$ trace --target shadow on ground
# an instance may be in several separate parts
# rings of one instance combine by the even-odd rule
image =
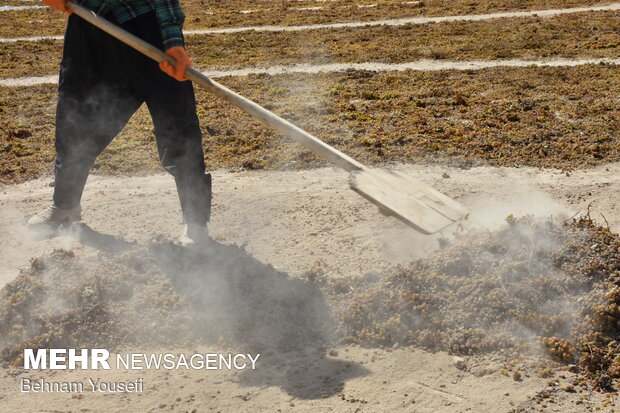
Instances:
[[[216,337],[229,337],[233,347],[261,355],[257,370],[243,370],[240,383],[252,386],[277,386],[296,398],[313,399],[341,393],[346,380],[367,374],[367,370],[356,364],[330,358],[325,355],[327,346],[334,343],[334,323],[328,306],[322,292],[317,285],[305,280],[292,278],[268,264],[262,263],[238,246],[220,244],[215,241],[201,250],[184,248],[173,244],[153,244],[150,249],[162,269],[169,275],[178,291],[189,300],[194,322],[195,331],[206,339]]]
[[[86,224],[78,222],[52,230],[32,230],[28,232],[34,241],[40,241],[48,239],[52,239],[61,236],[66,236],[71,237],[77,240],[82,244],[107,253],[114,254],[120,254],[126,251],[139,247],[138,243],[126,241],[121,238],[111,235],[99,232],[95,230]]]
[[[14,292],[29,291],[32,280],[41,279],[51,288],[47,291],[37,290],[27,311],[44,315],[40,323],[47,327],[46,320],[60,320],[52,334],[53,342],[43,344],[70,348],[83,342],[96,346],[123,346],[129,348],[146,344],[179,347],[196,344],[224,346],[227,352],[261,353],[255,370],[240,371],[240,384],[250,386],[277,386],[292,396],[302,399],[314,399],[341,393],[346,380],[370,373],[360,365],[326,356],[326,349],[338,341],[330,309],[319,286],[311,281],[292,277],[258,260],[237,245],[225,245],[214,241],[203,248],[186,248],[168,241],[154,241],[146,247],[95,230],[84,224],[76,224],[59,235],[71,235],[85,245],[101,251],[96,258],[85,260],[72,253],[57,253],[46,258],[19,282]],[[30,340],[41,344],[41,337],[51,337],[45,327],[37,327]],[[106,323],[87,317],[95,311],[105,315]],[[57,313],[45,312],[50,301],[54,301]],[[0,328],[9,332],[12,327],[7,320]],[[14,320],[25,320],[32,315],[24,313]],[[96,292],[84,301],[84,293]],[[75,329],[74,325],[86,325],[81,329]],[[62,304],[56,303],[61,296]]]
[[[119,254],[137,247],[137,243],[133,242],[129,242],[115,236],[98,232],[87,225],[82,223],[73,224],[71,231],[74,231],[74,236],[83,244],[99,250],[114,254]]]

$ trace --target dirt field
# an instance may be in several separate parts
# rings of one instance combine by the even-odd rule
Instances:
[[[618,161],[620,154],[617,133],[616,89],[619,79],[615,65],[590,65],[568,68],[516,68],[509,71],[501,68],[472,71],[421,72],[417,71],[377,73],[356,71],[340,74],[257,76],[225,78],[221,82],[269,108],[364,162],[374,164],[396,161],[451,164],[466,167],[474,165],[533,166],[567,169]],[[286,141],[237,110],[198,90],[199,112],[202,122],[207,163],[211,168],[258,169],[287,169],[325,165],[321,160]],[[55,87],[51,86],[5,88],[0,103],[4,109],[0,116],[6,132],[1,136],[4,149],[0,170],[2,182],[16,182],[50,173],[54,152],[53,148]],[[148,112],[142,108],[118,139],[104,153],[94,167],[95,171],[108,174],[146,174],[160,171]]]
[[[281,64],[302,63],[312,64],[374,61],[386,63],[399,63],[422,59],[441,59],[472,60],[479,59],[617,57],[619,48],[616,25],[620,12],[603,11],[599,12],[576,13],[548,18],[533,17],[502,19],[474,22],[448,22],[420,25],[361,27],[289,32],[247,32],[189,36],[187,42],[195,65],[202,69],[212,69],[273,66]],[[36,42],[20,42],[3,44],[0,68],[8,77],[38,76],[56,74],[61,54],[62,40],[45,40]],[[389,50],[385,50],[385,43],[392,46]]]
[[[352,70],[328,73],[303,73],[313,65],[329,63],[396,63],[526,59],[618,57],[617,10],[601,10],[545,16],[518,16],[404,25],[282,29],[188,35],[187,40],[197,68],[224,70],[299,64],[299,73],[233,75],[219,80],[366,164],[394,168],[430,184],[465,205],[472,212],[467,220],[433,236],[424,236],[383,215],[348,188],[347,175],[201,90],[196,92],[207,166],[213,172],[215,197],[210,232],[215,244],[196,254],[173,243],[182,228],[174,181],[160,172],[149,113],[142,107],[117,139],[96,162],[83,199],[83,222],[48,240],[35,237],[23,226],[28,217],[50,204],[56,85],[0,86],[0,288],[0,411],[375,412],[616,412],[620,372],[618,326],[620,295],[620,143],[618,139],[618,67],[614,64],[563,64],[557,67],[500,67],[466,70]],[[580,7],[605,4],[588,0],[476,1],[244,1],[222,2],[186,1],[187,30],[276,25],[284,26]],[[261,352],[258,370],[25,371],[20,368],[22,347],[106,347],[118,353]],[[52,75],[57,71],[61,40],[2,42],[0,78]],[[20,393],[21,378],[81,382],[96,376],[105,381],[144,379],[145,393]],[[61,34],[65,18],[47,9],[0,11],[0,38]],[[12,0],[5,5],[20,6],[25,2]]]
[[[272,376],[271,369],[257,375],[243,375],[145,372],[144,379],[151,389],[146,396],[106,397],[87,395],[79,401],[63,395],[35,395],[36,399],[59,411],[75,404],[96,411],[122,411],[126,402],[136,409],[165,409],[209,411],[211,407],[224,411],[253,411],[270,408],[266,402],[284,411],[356,411],[387,411],[395,408],[407,410],[407,401],[416,400],[415,411],[509,411],[513,408],[539,408],[535,396],[556,379],[561,384],[551,386],[554,402],[547,411],[564,407],[576,412],[575,402],[587,394],[583,410],[599,407],[608,399],[595,392],[565,392],[560,389],[576,379],[573,373],[563,372],[541,379],[539,367],[525,368],[504,353],[467,356],[467,373],[454,367],[452,357],[444,352],[430,353],[412,348],[391,350],[335,344],[331,357],[283,355],[287,368]],[[396,264],[431,255],[437,248],[437,239],[417,235],[391,218],[385,218],[346,187],[346,174],[330,168],[293,172],[253,172],[233,173],[215,171],[217,195],[211,233],[223,245],[242,244],[260,263],[270,263],[294,278],[319,267],[327,278],[356,277],[371,273],[383,273]],[[173,183],[168,175],[126,179],[94,176],[89,183],[84,201],[84,220],[95,232],[85,232],[81,242],[70,236],[43,241],[30,240],[19,222],[48,203],[50,179],[39,180],[4,188],[2,199],[2,271],[5,282],[13,278],[19,268],[27,267],[29,258],[61,246],[86,260],[134,241],[143,244],[162,234],[177,234],[180,230]],[[493,229],[503,225],[508,214],[531,214],[542,217],[569,216],[592,205],[591,215],[604,224],[603,215],[614,229],[620,225],[615,201],[620,193],[620,164],[567,174],[559,171],[486,167],[463,170],[457,168],[399,166],[402,171],[429,182],[475,210],[466,226]],[[15,377],[8,375],[0,380],[6,405],[27,410],[28,401],[12,390],[23,373]],[[513,362],[525,376],[516,382],[501,371]],[[295,373],[303,361],[313,366],[310,374]],[[84,373],[56,373],[51,379],[81,377]],[[318,376],[330,377],[323,387],[313,387]],[[111,372],[102,375],[108,380],[128,374]],[[158,208],[143,208],[157,203]],[[116,220],[106,219],[112,213]],[[179,350],[194,351],[194,347]]]
[[[355,1],[351,0],[318,2],[313,0],[305,1],[235,1],[223,3],[214,1],[190,0],[181,2],[187,15],[186,30],[220,27],[228,27],[260,25],[287,25],[314,24],[363,20],[391,17],[436,16],[472,14],[504,11],[578,7],[607,4],[598,0],[497,0],[481,2],[474,1],[470,2],[464,1],[456,2],[445,0],[426,0],[419,3],[408,3],[404,1]],[[10,11],[3,12],[12,18],[6,20],[0,29],[0,38],[20,36],[47,35],[59,35],[64,33],[66,17],[46,9],[34,9],[30,10]],[[355,7],[355,5],[376,5],[376,7]],[[316,10],[306,8],[324,7]]]

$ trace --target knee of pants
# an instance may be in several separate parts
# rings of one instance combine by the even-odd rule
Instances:
[[[178,179],[186,177],[198,176],[202,176],[206,169],[204,161],[199,162],[182,162],[166,163],[162,163],[165,170]]]
[[[55,166],[57,170],[62,169],[68,170],[71,169],[89,169],[96,159],[96,155],[91,153],[86,152],[78,153],[69,151],[71,152],[58,153],[55,160]]]
[[[185,145],[180,145],[174,148],[166,148],[162,153],[160,159],[162,166],[175,177],[183,175],[203,174],[205,170],[204,156],[201,144],[190,143]]]

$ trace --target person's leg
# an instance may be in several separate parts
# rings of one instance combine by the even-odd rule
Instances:
[[[75,207],[79,205],[90,168],[98,156],[121,130],[140,104],[129,98],[124,98],[104,87],[94,89],[86,100],[81,99],[69,93],[62,93],[59,97],[57,112],[56,140],[55,183],[53,199],[55,208],[66,209]]]
[[[131,66],[138,69],[135,73],[132,83],[145,99],[153,120],[160,160],[165,169],[174,176],[183,212],[184,221],[190,226],[205,227],[209,220],[211,200],[211,186],[210,175],[205,175],[205,167],[201,136],[192,82],[180,82],[162,72],[157,63],[134,51],[134,60]],[[156,17],[152,12],[133,19],[130,28],[135,34],[161,49],[161,37]]]
[[[122,75],[119,71],[118,52],[113,39],[73,14],[69,19],[65,40],[64,53],[61,67],[56,122],[56,148],[54,206],[61,209],[73,208],[79,205],[85,183],[91,166],[96,158],[122,129],[130,117],[142,103],[128,87],[121,81]]]
[[[56,141],[55,182],[52,206],[29,220],[29,226],[33,228],[46,226],[55,227],[66,221],[79,219],[80,201],[89,170],[96,157],[110,142],[122,128],[141,103],[130,88],[125,86],[115,63],[117,51],[112,38],[75,15],[71,15],[69,20],[66,32],[63,56],[60,71],[56,120]]]
[[[204,175],[205,167],[200,128],[196,114],[193,90],[191,82],[179,82],[171,78],[172,82],[162,87],[161,91],[148,98],[147,103],[155,125],[155,131],[160,159],[164,168],[174,176],[185,222],[189,225],[199,225],[203,226],[209,221],[211,198],[211,188],[210,175]]]

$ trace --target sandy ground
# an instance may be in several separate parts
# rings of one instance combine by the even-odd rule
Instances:
[[[233,373],[225,371],[148,371],[139,373],[122,371],[71,372],[31,374],[5,370],[0,373],[0,411],[215,411],[227,412],[290,411],[378,412],[386,411],[453,412],[505,412],[537,406],[532,397],[547,386],[548,380],[531,375],[518,382],[497,372],[504,361],[490,356],[469,358],[466,372],[456,368],[450,355],[411,349],[368,349],[340,346],[325,359],[318,354],[281,354],[265,359],[256,370]],[[347,187],[347,174],[331,168],[289,172],[214,172],[215,203],[210,234],[219,242],[243,244],[254,257],[296,277],[318,265],[330,276],[359,275],[428,255],[435,251],[437,238],[419,235],[392,218],[385,217]],[[91,176],[83,200],[83,219],[94,231],[79,242],[70,235],[42,241],[33,239],[23,227],[28,216],[48,205],[52,190],[50,178],[0,188],[0,286],[15,277],[21,267],[28,265],[29,259],[56,248],[70,248],[84,258],[106,248],[126,242],[144,243],[157,236],[173,237],[181,231],[179,208],[171,176],[119,178]],[[396,165],[396,169],[425,181],[465,204],[473,212],[464,227],[490,229],[502,223],[507,214],[567,217],[590,208],[591,217],[617,231],[620,226],[620,211],[616,205],[620,195],[620,163],[589,170],[566,172],[525,168],[474,168],[466,170],[435,166]],[[23,394],[18,391],[21,377],[42,377],[54,381],[96,377],[127,380],[143,376],[146,390],[143,394],[115,395],[84,393],[80,399],[63,393]],[[574,405],[580,393],[561,393],[557,403],[549,404],[546,411],[580,411],[601,401],[599,394],[593,394],[585,404]],[[441,237],[461,229],[449,228]],[[198,351],[229,351],[223,348]]]

